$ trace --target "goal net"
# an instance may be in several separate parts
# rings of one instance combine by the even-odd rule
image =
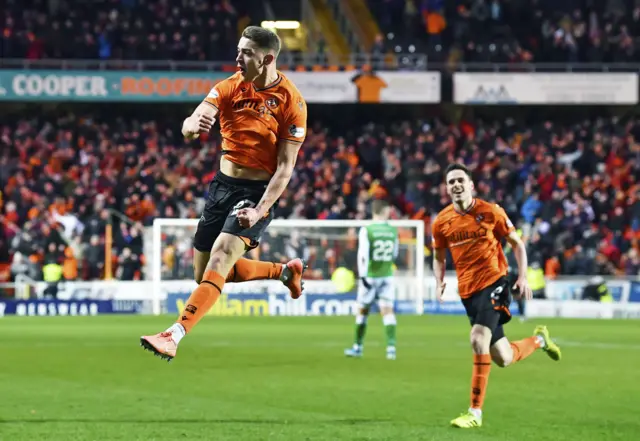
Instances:
[[[279,220],[272,221],[263,237],[259,247],[247,253],[246,258],[284,263],[296,257],[302,258],[310,264],[304,275],[305,287],[304,295],[298,300],[290,300],[287,289],[281,282],[268,280],[225,284],[221,298],[211,311],[211,315],[342,315],[355,313],[358,274],[357,265],[358,233],[361,227],[371,224],[371,221],[342,220]],[[198,223],[198,219],[155,219],[153,226],[152,273],[153,287],[153,314],[165,313],[178,314],[190,294],[196,285],[193,279],[193,256],[192,241]],[[423,314],[424,304],[424,225],[423,221],[402,220],[388,222],[399,229],[399,253],[395,262],[396,270],[394,281],[396,296],[396,308],[399,313]]]

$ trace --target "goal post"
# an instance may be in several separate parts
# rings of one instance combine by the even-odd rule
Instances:
[[[305,292],[315,296],[326,295],[347,294],[346,288],[333,281],[339,267],[352,283],[347,283],[349,293],[355,295],[357,275],[357,241],[359,228],[376,222],[369,220],[289,220],[277,219],[271,222],[257,249],[249,252],[247,257],[262,260],[283,262],[295,257],[300,257],[310,260],[310,267],[305,278]],[[151,276],[153,288],[152,310],[155,315],[172,311],[165,305],[169,293],[180,288],[183,292],[189,289],[188,283],[192,282],[194,287],[192,266],[193,260],[192,241],[199,219],[181,219],[159,218],[154,220],[152,230]],[[398,228],[400,244],[395,281],[398,301],[408,313],[422,314],[424,310],[425,290],[424,246],[425,222],[417,220],[389,220],[389,224]],[[225,285],[224,292],[242,293],[269,292],[282,287],[280,282],[260,281]],[[295,309],[298,315],[313,314],[315,310],[301,311]],[[244,290],[233,285],[245,285]]]

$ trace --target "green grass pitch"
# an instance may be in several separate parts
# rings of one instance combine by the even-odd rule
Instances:
[[[169,365],[138,346],[139,335],[161,331],[172,322],[173,317],[103,316],[98,317],[0,318],[0,440],[216,440],[442,440],[538,440],[631,440],[640,438],[640,321],[545,320],[553,336],[563,347],[563,361],[554,363],[542,351],[509,369],[491,368],[483,428],[468,430],[449,428],[449,421],[468,408],[471,366],[467,320],[463,317],[426,316],[398,317],[398,361],[384,359],[383,329],[378,316],[371,316],[363,360],[345,359],[342,351],[352,343],[353,318],[347,317],[207,317],[182,343],[176,359]],[[514,322],[506,327],[512,341],[529,335],[537,322]]]

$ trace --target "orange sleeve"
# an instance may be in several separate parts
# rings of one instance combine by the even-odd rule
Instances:
[[[506,238],[511,232],[515,231],[515,227],[507,215],[503,208],[496,204],[495,203],[493,211],[496,217],[496,221],[494,229],[494,233],[498,239]]]
[[[280,128],[279,138],[282,140],[294,141],[295,142],[302,143],[306,137],[307,121],[307,105],[303,98],[299,94],[294,94],[288,102],[288,106],[284,116],[283,122]]]
[[[220,111],[222,111],[230,100],[233,87],[232,86],[232,82],[230,78],[223,80],[216,84],[205,98],[203,101],[211,105]]]
[[[432,245],[434,249],[443,249],[447,248],[447,241],[441,230],[441,224],[437,216],[432,227]]]

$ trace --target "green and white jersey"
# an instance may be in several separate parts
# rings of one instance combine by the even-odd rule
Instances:
[[[379,278],[392,276],[394,272],[393,266],[398,253],[398,233],[396,228],[386,223],[376,223],[360,229],[359,236],[358,261],[358,269],[359,277]]]

